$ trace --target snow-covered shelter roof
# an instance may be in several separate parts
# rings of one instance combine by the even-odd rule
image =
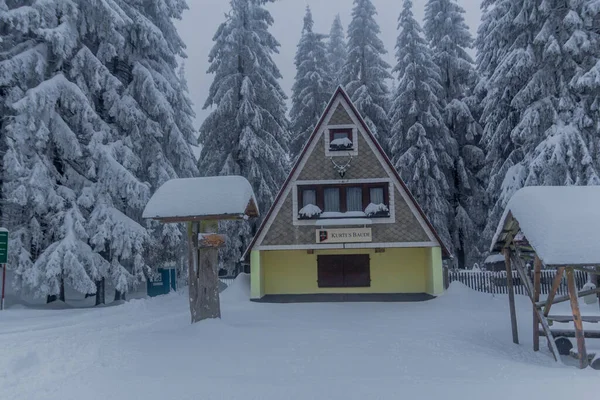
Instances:
[[[492,264],[496,263],[505,262],[505,258],[504,254],[503,254],[497,253],[499,254],[491,254],[485,259],[484,264]]]
[[[508,245],[519,232],[546,266],[600,266],[600,186],[551,186],[549,187],[527,187],[520,190],[511,198],[501,219],[491,247],[491,252],[498,252]]]
[[[248,217],[259,217],[259,212],[257,202],[251,184],[242,176],[219,176],[217,177],[175,179],[168,181],[159,188],[149,201],[143,213],[143,218],[160,220],[164,222],[177,222],[194,221],[210,219],[240,219]]]

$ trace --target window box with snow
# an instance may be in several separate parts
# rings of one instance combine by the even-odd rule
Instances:
[[[352,129],[330,129],[329,133],[330,135],[329,147],[329,151],[347,151],[354,150]]]
[[[327,219],[366,218],[386,218],[390,216],[389,207],[389,189],[388,184],[376,183],[378,184],[352,184],[338,185],[298,186],[298,219],[304,220],[322,218]]]

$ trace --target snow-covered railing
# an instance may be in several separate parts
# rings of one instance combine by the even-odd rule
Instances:
[[[505,271],[498,272],[486,271],[456,270],[447,270],[447,285],[453,282],[460,282],[472,289],[482,292],[493,294],[508,294]],[[555,270],[543,270],[541,277],[541,294],[549,294],[555,274]],[[515,294],[522,295],[526,295],[526,289],[517,272],[513,270],[513,282]],[[575,271],[575,280],[578,291],[581,290],[587,282],[587,273],[580,271]],[[557,294],[562,295],[568,295],[566,280],[559,287]]]

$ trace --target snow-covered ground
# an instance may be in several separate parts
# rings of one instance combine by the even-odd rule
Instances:
[[[266,399],[462,399],[508,399],[512,398],[561,399],[587,395],[600,389],[600,371],[582,370],[553,363],[547,349],[535,354],[531,349],[531,309],[525,297],[517,296],[521,346],[512,345],[506,297],[473,292],[459,284],[453,284],[446,295],[430,302],[416,303],[258,304],[247,301],[248,287],[247,277],[243,277],[222,293],[223,319],[190,325],[186,294],[173,294],[157,298],[132,300],[121,306],[95,309],[41,310],[15,306],[0,314],[0,398],[13,400],[126,399]],[[598,304],[586,307],[586,311],[598,313]]]

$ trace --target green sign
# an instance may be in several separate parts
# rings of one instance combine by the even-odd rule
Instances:
[[[8,260],[8,236],[9,232],[6,230],[2,228],[0,228],[0,264],[7,264]]]

